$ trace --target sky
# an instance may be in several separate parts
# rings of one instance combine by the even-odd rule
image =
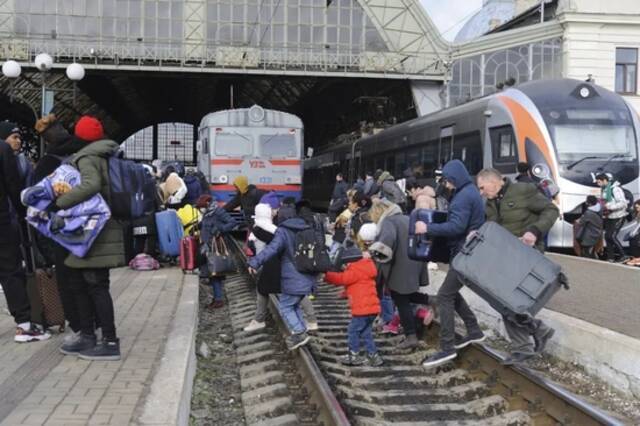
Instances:
[[[444,38],[451,41],[455,36],[465,22],[477,11],[482,7],[482,0],[419,0],[440,31],[441,33],[447,31],[443,35]]]

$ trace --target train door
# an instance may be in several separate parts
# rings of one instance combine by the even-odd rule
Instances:
[[[209,148],[209,128],[204,128],[199,130],[199,139],[197,143],[198,169],[200,171],[204,174],[208,181],[211,182],[211,160]]]
[[[441,167],[453,158],[453,142],[454,138],[453,131],[453,126],[441,128],[439,142],[439,166]]]

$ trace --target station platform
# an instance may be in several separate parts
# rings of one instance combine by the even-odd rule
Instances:
[[[198,285],[196,276],[185,276],[178,268],[168,268],[152,272],[136,272],[125,268],[111,271],[112,295],[114,299],[117,331],[121,342],[122,359],[118,361],[85,361],[73,356],[65,356],[58,351],[64,335],[55,333],[49,341],[20,344],[13,342],[15,327],[13,319],[6,311],[5,297],[0,296],[0,395],[0,425],[80,425],[89,424],[116,425],[139,424],[167,425],[186,424],[189,411],[192,379],[195,369],[194,340],[198,306]]]

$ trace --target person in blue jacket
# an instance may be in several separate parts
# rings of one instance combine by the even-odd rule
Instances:
[[[204,214],[200,226],[200,239],[204,247],[212,248],[213,239],[232,231],[239,223],[226,211],[215,203],[211,195],[206,194],[199,197],[196,203],[196,207]],[[213,292],[213,299],[207,308],[216,309],[224,306],[223,295],[223,286],[224,276],[210,276],[206,262],[201,267],[201,275],[208,276]]]
[[[286,341],[288,348],[292,350],[308,343],[309,339],[307,332],[307,327],[300,304],[304,297],[312,293],[317,281],[315,275],[302,273],[297,270],[294,261],[295,233],[310,228],[302,217],[287,217],[279,224],[272,240],[261,252],[249,260],[249,272],[255,274],[262,265],[275,256],[281,255],[281,294],[279,298],[280,310],[292,334]]]
[[[453,191],[453,195],[448,208],[448,220],[443,223],[433,223],[428,225],[424,222],[418,221],[415,226],[416,234],[426,234],[433,237],[445,237],[448,241],[452,259],[465,242],[468,235],[481,227],[485,220],[484,202],[465,166],[460,160],[452,160],[445,165],[442,172],[443,179],[448,190]],[[477,319],[462,296],[459,292],[463,285],[458,276],[457,272],[450,268],[437,295],[440,319],[440,352],[426,358],[421,364],[425,367],[434,367],[456,358],[458,350],[472,343],[483,341],[485,337],[478,324]],[[455,339],[454,320],[454,311],[462,318],[467,330],[467,335],[459,339]]]

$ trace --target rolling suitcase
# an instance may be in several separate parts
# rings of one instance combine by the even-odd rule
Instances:
[[[464,283],[493,307],[498,312],[509,317],[517,315],[536,315],[558,290],[562,286],[568,289],[567,280],[560,267],[534,248],[526,245],[504,228],[495,222],[486,222],[473,237],[469,238],[452,261],[451,267],[457,272]]]
[[[59,331],[63,331],[65,327],[65,318],[57,283],[56,275],[53,269],[37,269],[35,279],[37,291],[42,307],[43,326],[47,327],[54,326],[59,326]]]
[[[419,261],[432,262],[449,263],[450,259],[450,251],[445,238],[439,237],[428,237],[424,234],[415,234],[415,222],[422,221],[428,224],[433,223],[442,223],[447,221],[447,212],[428,209],[417,209],[411,212],[410,218],[408,246],[408,257],[413,260]]]
[[[175,210],[169,209],[155,214],[159,248],[162,255],[173,257],[177,257],[180,253],[180,242],[183,236],[183,226],[177,215]]]
[[[199,246],[197,237],[191,236],[186,236],[182,238],[180,246],[180,268],[185,272],[193,272],[198,266],[197,262],[199,249]]]

